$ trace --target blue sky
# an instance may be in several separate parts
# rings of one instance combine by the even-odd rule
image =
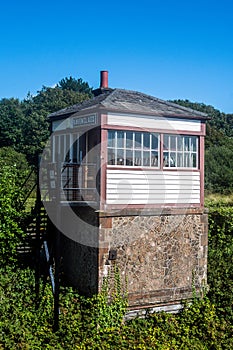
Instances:
[[[141,91],[163,99],[188,99],[193,102],[201,102],[209,104],[226,113],[233,113],[233,0],[214,1],[206,0],[185,1],[181,0],[107,1],[80,1],[76,0],[56,1],[52,0],[30,1],[8,1],[1,4],[0,23],[1,36],[0,55],[0,99],[6,97],[25,98],[28,92],[34,94],[44,86],[52,86],[65,77],[81,78],[95,88],[99,86],[99,71],[109,70],[109,86]]]

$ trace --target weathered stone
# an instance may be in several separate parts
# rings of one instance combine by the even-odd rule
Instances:
[[[119,213],[95,213],[96,217],[91,219],[93,223],[93,242],[99,241],[93,248],[84,246],[65,237],[63,246],[64,254],[64,268],[65,272],[74,285],[83,293],[89,294],[101,289],[104,278],[109,275],[110,283],[114,288],[114,270],[116,265],[119,269],[122,282],[122,288],[128,290],[129,304],[131,308],[161,305],[175,304],[184,299],[192,297],[193,284],[199,292],[206,282],[207,270],[207,216],[200,208],[174,209],[169,208],[162,211],[154,210],[141,211],[124,209],[122,217]],[[118,251],[116,260],[109,260],[109,249]],[[83,235],[82,227],[78,227],[76,231]],[[87,210],[85,220],[90,221]]]

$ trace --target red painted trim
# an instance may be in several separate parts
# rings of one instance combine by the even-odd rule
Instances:
[[[107,131],[101,129],[101,138],[100,157],[101,174],[100,185],[100,210],[104,210],[105,205],[106,201],[106,177],[107,157]]]
[[[175,172],[190,172],[188,171],[196,172],[200,172],[200,170],[195,168],[166,168],[166,167],[162,169],[158,167],[159,168],[153,167],[143,167],[137,166],[139,167],[134,166],[130,167],[124,166],[119,166],[107,165],[107,169],[114,170],[127,170],[138,171],[136,170],[145,171],[158,171],[162,172],[160,171],[166,172],[164,171]]]
[[[107,123],[107,119],[108,120],[107,114],[101,114],[100,116],[100,120],[101,126],[104,130],[104,125],[108,124]]]
[[[201,124],[201,129],[202,135],[204,135],[205,137],[206,133],[206,124],[207,123],[203,122]]]
[[[163,151],[164,135],[162,134],[160,134],[160,169],[158,170],[162,171],[163,169]]]
[[[198,208],[202,207],[199,203],[195,204],[179,203],[181,204],[170,203],[166,203],[166,205],[161,203],[162,204],[128,204],[130,205],[122,204],[117,204],[111,205],[113,204],[107,204],[105,207],[105,211],[116,209],[122,209],[127,210],[127,208],[130,209],[136,209],[163,208],[171,208],[169,207],[176,208]]]
[[[200,171],[200,202],[204,207],[204,137],[200,137],[199,157]]]
[[[103,129],[114,130],[132,131],[151,132],[157,133],[159,134],[164,133],[173,135],[175,134],[182,135],[199,136],[204,135],[203,131],[201,130],[200,132],[196,131],[192,131],[176,130],[158,129],[143,127],[131,127],[122,125],[120,126],[104,124],[102,126]]]

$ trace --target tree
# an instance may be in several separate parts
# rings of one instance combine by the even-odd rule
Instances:
[[[227,145],[217,146],[213,145],[206,150],[205,159],[205,185],[206,189],[210,192],[223,193],[228,194],[233,192],[233,170],[232,166],[233,162],[233,140],[229,140]]]
[[[191,108],[207,114],[210,118],[207,122],[206,128],[205,151],[205,187],[209,192],[224,193],[228,193],[233,192],[233,170],[232,166],[233,162],[233,115],[223,113],[211,106],[206,105],[202,103],[193,103],[187,100],[175,100],[174,102],[185,107]]]
[[[59,82],[57,86],[63,90],[68,90],[72,91],[86,94],[90,96],[91,98],[92,94],[92,88],[90,88],[88,83],[83,81],[81,78],[77,79],[73,78],[70,76],[69,78],[65,78],[60,81]]]
[[[212,106],[210,105],[206,105],[203,103],[191,102],[188,100],[179,100],[181,99],[177,100],[171,101],[185,107],[193,109],[207,114],[210,118],[207,122],[207,124],[210,128],[208,129],[210,130],[213,128],[217,131],[229,137],[233,137],[233,114],[226,114],[216,109]],[[207,137],[208,139],[208,135],[207,133]]]
[[[15,146],[20,147],[21,142],[22,138],[21,138],[23,126],[22,124],[23,118],[23,112],[21,106],[21,102],[17,99],[13,98],[9,99],[3,98],[5,99],[0,100],[0,147],[9,146]]]
[[[49,136],[49,126],[48,115],[53,112],[84,101],[90,98],[89,94],[78,92],[72,90],[59,88],[58,86],[54,88],[43,86],[36,96],[28,96],[22,103],[23,116],[22,127],[22,142],[20,151],[26,154],[28,159],[32,164],[36,164],[39,155],[42,151]]]

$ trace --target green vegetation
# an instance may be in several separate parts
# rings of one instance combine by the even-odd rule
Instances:
[[[17,184],[17,170],[16,165],[10,166],[5,164],[4,162],[0,161],[0,184],[1,182],[0,191],[0,258],[2,263],[14,261],[16,258],[16,253],[17,247],[23,236],[23,232],[21,228],[20,223],[24,215],[21,204],[22,202],[22,197],[19,186]]]
[[[115,290],[110,303],[108,297],[108,281],[106,280],[102,293],[89,299],[79,296],[74,290],[63,287],[61,292],[60,311],[60,329],[54,334],[53,329],[53,297],[50,284],[47,280],[41,281],[41,294],[39,306],[36,300],[34,289],[35,285],[34,273],[31,269],[22,267],[16,260],[15,245],[20,239],[22,231],[16,223],[19,218],[14,210],[14,201],[9,202],[7,209],[9,216],[2,219],[5,224],[0,230],[6,234],[0,236],[0,244],[4,247],[9,246],[8,250],[1,251],[2,265],[0,269],[0,349],[124,349],[233,349],[233,316],[232,307],[233,299],[232,295],[233,267],[232,261],[233,251],[233,209],[231,200],[221,202],[211,199],[206,203],[209,208],[209,261],[208,274],[209,292],[200,299],[194,295],[192,304],[184,304],[184,310],[177,315],[161,313],[148,314],[145,319],[136,319],[129,321],[124,321],[123,317],[126,309],[125,297],[121,293],[120,281],[116,270],[115,285]],[[16,181],[11,183],[13,190],[17,189]],[[3,191],[0,195],[4,200]],[[9,174],[8,167],[5,174]]]
[[[53,297],[50,285],[47,280],[41,281],[41,292],[39,305],[37,302],[34,290],[35,280],[33,271],[22,266],[17,259],[16,249],[24,234],[22,222],[26,215],[24,200],[26,193],[22,184],[31,171],[31,166],[36,164],[37,155],[43,148],[48,135],[47,114],[69,105],[83,101],[91,96],[91,87],[80,79],[70,78],[62,79],[55,88],[43,87],[36,96],[29,96],[23,102],[16,99],[1,99],[0,104],[0,256],[1,261],[0,274],[0,350],[11,349],[162,349],[233,349],[233,343],[233,197],[233,171],[232,167],[233,143],[233,122],[232,115],[227,115],[216,110],[211,106],[179,100],[175,102],[205,112],[212,118],[207,124],[206,153],[206,188],[210,194],[205,204],[209,209],[209,238],[208,277],[209,291],[200,299],[194,296],[191,304],[184,304],[184,310],[177,315],[161,313],[148,314],[145,319],[136,319],[126,322],[123,318],[126,308],[126,301],[121,291],[119,279],[116,272],[115,289],[110,303],[108,296],[108,281],[106,280],[102,293],[89,299],[80,296],[73,290],[62,286],[60,309],[60,330],[53,333]],[[222,193],[232,193],[223,199]]]
[[[10,265],[7,259],[0,269],[0,349],[165,349],[233,349],[233,314],[232,310],[233,298],[233,266],[232,262],[233,250],[233,202],[228,200],[220,203],[213,199],[206,202],[209,209],[210,234],[209,243],[209,267],[208,280],[210,291],[201,298],[193,297],[192,304],[184,304],[184,310],[177,315],[161,313],[148,314],[145,319],[136,319],[126,322],[123,318],[126,308],[125,298],[121,294],[120,282],[117,273],[114,293],[110,303],[108,297],[108,283],[107,279],[102,293],[89,299],[80,297],[74,290],[62,287],[60,309],[60,330],[55,333],[53,331],[53,297],[50,284],[46,281],[41,282],[41,295],[39,307],[35,301],[34,284],[34,276],[32,270],[22,267],[16,263]],[[18,235],[18,231],[12,231],[14,237]]]
[[[43,86],[41,90],[34,96],[28,94],[27,98],[22,101],[14,98],[0,100],[0,147],[12,147],[19,152],[25,154],[30,164],[36,165],[38,154],[41,153],[49,136],[48,114],[71,105],[81,102],[91,97],[91,89],[87,83],[82,81],[82,79],[75,79],[71,77],[69,78],[63,79],[53,88]]]
[[[229,194],[233,192],[233,118],[233,114],[225,114],[215,109],[214,107],[199,103],[193,103],[187,100],[175,100],[174,102],[183,106],[206,113],[210,119],[207,121],[206,130],[206,136],[205,143],[206,147],[205,152],[205,188],[207,193],[216,193]]]
[[[212,201],[206,201],[209,208],[209,245],[208,268],[208,282],[210,286],[209,296],[212,302],[218,306],[219,317],[220,316],[228,321],[233,325],[233,198],[231,198]]]

